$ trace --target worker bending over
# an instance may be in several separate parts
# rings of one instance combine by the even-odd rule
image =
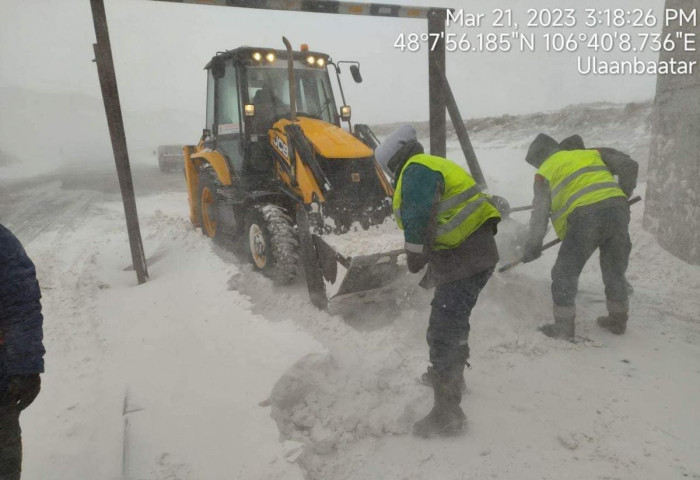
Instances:
[[[500,217],[499,213],[473,179],[463,168],[444,158],[426,155],[412,127],[405,125],[391,134],[375,151],[375,158],[394,183],[393,207],[397,224],[404,232],[408,269],[417,274],[427,263],[428,269],[421,283],[422,288],[435,288],[427,336],[431,366],[427,372],[434,391],[434,405],[430,413],[414,425],[414,433],[425,438],[435,434],[448,435],[458,433],[465,425],[466,417],[460,405],[462,396],[463,372],[469,353],[468,337],[470,328],[469,318],[480,292],[490,277],[499,258],[494,237]]]
[[[631,246],[628,228],[630,217],[628,199],[636,186],[638,164],[628,156],[611,148],[585,149],[582,138],[576,135],[566,139],[560,144],[546,134],[539,134],[530,146],[526,158],[526,162],[538,169],[535,176],[533,208],[528,239],[524,249],[524,262],[532,261],[541,255],[542,243],[550,217],[558,238],[563,239],[557,259],[551,273],[554,323],[539,327],[544,334],[553,338],[573,340],[575,335],[576,297],[579,276],[585,264],[596,249],[600,249],[600,263],[607,302],[608,315],[598,318],[598,325],[616,334],[623,334],[626,329],[629,309],[627,283],[625,277]],[[617,182],[613,175],[619,176]]]

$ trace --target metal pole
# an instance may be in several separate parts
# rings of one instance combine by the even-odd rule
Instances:
[[[446,9],[430,9],[428,16],[428,32],[431,39],[438,34],[438,39],[435,43],[434,48],[430,48],[428,53],[429,81],[429,107],[430,129],[430,151],[432,155],[446,157],[446,105],[442,79],[445,74],[445,37]]]
[[[95,54],[99,78],[110,134],[124,208],[133,265],[137,275],[138,284],[144,284],[148,278],[147,266],[140,231],[126,141],[114,67],[103,0],[91,0],[91,5],[97,43],[93,45]]]
[[[287,51],[287,61],[289,85],[290,102],[290,118],[291,122],[296,122],[296,85],[295,80],[292,47],[288,39],[283,36],[282,39]]]

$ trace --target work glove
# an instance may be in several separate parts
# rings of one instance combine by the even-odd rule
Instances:
[[[14,375],[9,378],[8,387],[8,394],[11,401],[16,403],[18,410],[21,411],[28,407],[35,399],[40,391],[41,385],[40,374],[30,374],[28,375]]]
[[[428,260],[428,256],[424,254],[420,253],[416,253],[407,251],[407,264],[408,268],[411,273],[417,273],[424,267]]]
[[[492,205],[497,209],[501,217],[505,219],[509,217],[511,210],[510,206],[507,200],[503,197],[495,195],[491,195],[489,200]]]
[[[528,263],[535,260],[541,256],[542,252],[542,245],[533,246],[535,245],[526,245],[524,249],[522,263]]]

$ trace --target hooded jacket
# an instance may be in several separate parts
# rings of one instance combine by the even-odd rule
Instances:
[[[375,151],[376,160],[393,180],[395,188],[399,177],[402,182],[402,196],[401,215],[405,240],[408,244],[429,245],[435,233],[435,209],[443,193],[445,182],[442,174],[419,163],[406,164],[410,158],[423,152],[423,146],[415,139],[415,130],[409,126],[404,126],[391,134]],[[497,217],[489,220],[469,236],[456,248],[434,251],[430,248],[424,249],[423,253],[407,252],[407,261],[410,272],[417,273],[428,263],[428,268],[420,284],[425,288],[429,288],[472,276],[493,267],[499,259],[494,236],[496,231]]]
[[[615,149],[607,147],[593,147],[592,150],[596,150],[601,156],[601,158],[613,175],[617,176],[620,187],[629,198],[635,189],[638,175],[638,163],[632,159],[629,155]],[[582,150],[586,149],[583,139],[578,135],[573,135],[566,138],[559,143],[562,150]]]
[[[541,248],[542,241],[546,233],[551,207],[551,194],[548,182],[542,175],[536,174],[534,185],[533,211],[530,221],[530,231],[525,250],[531,252]],[[627,155],[612,148],[602,147],[593,149],[599,153],[602,160],[613,175],[617,176],[620,187],[625,195],[630,197],[636,185],[638,168],[638,164]],[[551,156],[562,150],[584,150],[585,146],[582,138],[578,135],[573,135],[558,143],[551,137],[545,134],[539,134],[529,147],[526,157],[526,162],[538,169]],[[580,208],[585,209],[586,213],[594,214],[601,209],[613,207],[628,208],[623,197],[611,198]]]
[[[43,358],[45,351],[42,341],[43,336],[42,329],[43,319],[40,300],[41,295],[34,265],[27,255],[19,240],[6,228],[0,224],[0,392],[5,391],[10,376],[42,373],[44,369]]]

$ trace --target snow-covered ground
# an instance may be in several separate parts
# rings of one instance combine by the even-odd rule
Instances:
[[[557,254],[554,247],[539,260],[491,278],[472,316],[472,369],[466,373],[468,389],[462,405],[469,419],[467,433],[457,438],[424,440],[409,435],[412,423],[430,410],[433,393],[417,381],[428,364],[425,337],[431,294],[415,286],[419,277],[406,277],[401,295],[386,304],[362,307],[340,316],[318,311],[310,304],[303,283],[278,288],[226,249],[212,243],[189,223],[184,182],[180,175],[159,175],[156,166],[134,169],[142,233],[149,262],[150,281],[138,287],[132,271],[122,209],[111,171],[84,171],[0,183],[0,219],[20,237],[37,268],[44,295],[46,363],[42,394],[22,416],[25,454],[23,479],[144,479],[155,480],[252,479],[643,479],[700,478],[700,300],[700,267],[686,264],[667,253],[641,227],[643,204],[633,207],[631,233],[634,244],[628,276],[635,289],[628,333],[619,338],[597,328],[595,318],[605,310],[599,267],[593,258],[581,276],[577,325],[580,341],[574,344],[545,338],[535,328],[550,320],[549,271]],[[519,127],[507,137],[477,133],[473,140],[492,193],[504,195],[514,207],[530,203],[532,170],[522,159],[532,132]],[[576,131],[590,144],[605,144],[629,151],[644,151],[649,133],[642,120],[617,127],[628,132],[621,144],[613,142],[605,125],[581,125]],[[461,162],[457,142],[450,141],[448,156]]]

